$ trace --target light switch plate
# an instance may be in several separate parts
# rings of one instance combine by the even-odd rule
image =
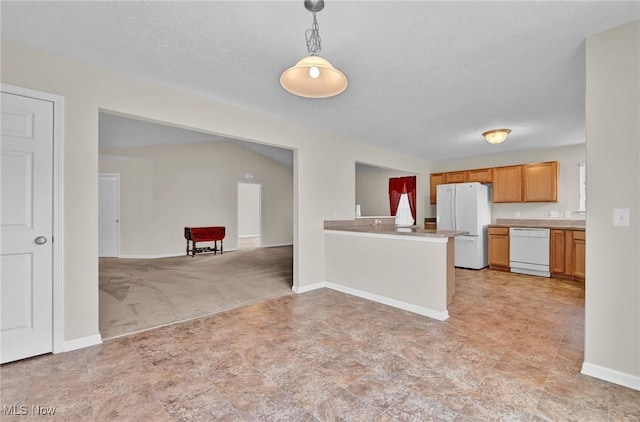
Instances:
[[[626,208],[622,209],[613,209],[613,225],[615,226],[630,227],[630,209]]]
[[[514,213],[516,218],[521,216],[521,213],[518,211],[517,211]]]
[[[564,213],[565,218],[571,218],[572,214],[572,212],[570,211],[565,211],[565,215]]]

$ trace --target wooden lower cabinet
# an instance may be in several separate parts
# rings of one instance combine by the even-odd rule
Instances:
[[[573,271],[572,274],[576,279],[584,280],[586,275],[585,260],[585,231],[573,231],[572,242],[571,250],[572,250]]]
[[[510,259],[509,254],[509,228],[505,227],[489,227],[488,232],[488,250],[489,268],[499,270],[510,271],[509,262]]]
[[[569,230],[551,229],[550,256],[550,270],[552,278],[557,278],[583,281],[585,278],[585,230]]]
[[[552,229],[550,232],[550,273],[565,274],[565,254],[566,256],[565,247],[565,230]]]

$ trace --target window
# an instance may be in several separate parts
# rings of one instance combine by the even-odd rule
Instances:
[[[389,194],[390,214],[397,217],[396,224],[401,225],[413,225],[416,221],[415,212],[416,214],[416,176],[408,176],[404,177],[389,178]],[[411,216],[410,218],[404,217],[407,211]]]
[[[586,163],[579,163],[579,203],[578,212],[582,213],[586,212]]]
[[[407,193],[401,195],[396,215],[396,225],[403,226],[409,226],[413,225],[414,220],[412,216]]]

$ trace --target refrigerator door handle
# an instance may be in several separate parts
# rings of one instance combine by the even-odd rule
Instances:
[[[453,230],[458,230],[458,218],[457,201],[458,191],[457,187],[453,189],[452,202],[452,212]]]

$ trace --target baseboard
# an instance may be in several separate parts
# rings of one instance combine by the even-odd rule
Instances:
[[[293,286],[292,290],[296,293],[300,294],[315,290],[327,287],[327,283],[325,282],[318,282],[320,283],[315,283],[310,285],[300,286]]]
[[[420,306],[401,301],[352,288],[329,282],[326,282],[326,287],[338,291],[386,305],[404,310],[441,321],[447,320],[449,317],[448,311],[438,311]]]
[[[63,352],[66,352],[83,348],[103,343],[100,333],[95,335],[89,336],[67,341],[64,341],[63,346]]]
[[[262,245],[261,247],[265,248],[274,247],[292,246],[293,246],[293,243],[276,243],[278,244],[274,244]]]
[[[321,282],[292,288],[294,292],[300,294],[315,290],[322,288],[329,288],[344,293],[376,302],[431,318],[438,320],[443,321],[449,318],[448,311],[437,311],[405,302],[378,295],[329,282]]]
[[[640,391],[640,376],[629,374],[619,371],[594,364],[583,362],[581,373],[589,376],[636,390]]]
[[[166,258],[171,257],[186,256],[186,253],[182,252],[184,253],[176,254],[171,254],[149,255],[141,255],[135,254],[121,255],[117,258],[126,259],[151,259]]]

